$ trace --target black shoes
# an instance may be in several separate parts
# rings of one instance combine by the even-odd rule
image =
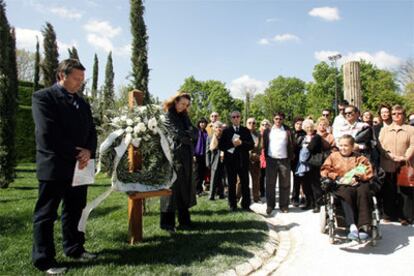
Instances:
[[[272,212],[274,208],[270,207],[267,207],[266,212],[267,215],[270,215]]]

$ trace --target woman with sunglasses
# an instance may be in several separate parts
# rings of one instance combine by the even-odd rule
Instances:
[[[414,211],[413,198],[414,192],[412,187],[402,187],[397,185],[397,174],[400,167],[407,162],[414,163],[414,127],[405,124],[405,109],[399,105],[394,105],[391,110],[392,120],[392,124],[383,128],[380,133],[379,138],[381,153],[381,166],[385,172],[385,182],[382,188],[383,202],[383,217],[384,221],[398,220],[404,226],[414,222]]]

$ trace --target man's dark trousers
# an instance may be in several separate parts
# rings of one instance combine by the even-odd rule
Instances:
[[[83,246],[85,242],[84,233],[78,231],[77,226],[81,216],[83,208],[86,206],[87,190],[87,185],[75,187],[71,187],[71,181],[39,181],[39,196],[35,207],[33,219],[33,233],[34,237],[33,241],[32,258],[34,264],[38,269],[43,270],[47,269],[55,265],[55,250],[53,236],[53,227],[54,223],[57,218],[57,212],[60,202],[63,201],[61,218],[62,224],[63,246],[65,255],[72,257],[79,257],[85,250]]]

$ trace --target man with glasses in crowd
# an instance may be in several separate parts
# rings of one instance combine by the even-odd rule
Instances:
[[[282,123],[285,117],[282,112],[276,112],[273,118],[274,122],[272,129],[266,129],[263,134],[263,145],[266,158],[266,193],[267,207],[266,212],[269,216],[276,206],[275,193],[275,186],[279,176],[279,208],[283,213],[287,213],[290,200],[290,163],[293,158],[293,144],[290,129]]]
[[[240,111],[233,111],[231,114],[231,118],[232,126],[226,128],[223,132],[222,137],[219,142],[219,149],[224,152],[224,161],[227,172],[228,184],[228,198],[229,206],[231,211],[236,211],[237,207],[236,188],[237,176],[239,177],[241,186],[242,198],[241,205],[243,210],[250,211],[250,205],[249,174],[249,151],[254,148],[254,142],[249,130],[245,127],[240,125],[241,120]]]
[[[247,127],[251,134],[252,138],[254,142],[254,148],[250,152],[250,157],[249,169],[251,176],[252,180],[252,184],[253,202],[259,202],[260,198],[260,155],[261,151],[260,140],[261,139],[260,134],[256,130],[256,119],[252,117],[247,119]]]
[[[354,105],[349,105],[345,107],[344,113],[346,120],[344,124],[342,127],[334,128],[334,137],[337,145],[339,142],[339,140],[343,135],[348,134],[355,138],[358,133],[362,130],[369,127],[370,126],[366,123],[358,121],[358,116],[357,109]],[[363,144],[361,144],[355,143],[354,148],[354,150],[359,151],[365,150],[367,146]]]
[[[332,127],[330,126],[331,122],[331,113],[330,109],[323,109],[322,112],[322,117],[326,118],[329,122],[329,126],[326,127],[326,131],[329,133],[332,133]]]

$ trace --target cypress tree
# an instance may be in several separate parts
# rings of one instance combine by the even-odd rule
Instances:
[[[11,29],[6,16],[6,6],[3,0],[0,0],[0,187],[5,188],[12,182],[15,176],[16,155],[15,150],[15,130],[16,120],[17,98],[17,89],[18,85],[17,76],[16,53],[15,46],[15,33],[14,29]]]
[[[69,58],[74,59],[76,59],[80,61],[78,54],[78,53],[77,49],[73,46],[72,45],[72,49],[68,48]]]
[[[106,65],[105,72],[105,82],[103,92],[102,110],[106,111],[114,108],[115,101],[114,100],[115,95],[114,94],[114,75],[112,57],[112,52],[109,52]]]
[[[133,87],[144,92],[145,94],[144,100],[144,104],[150,103],[150,97],[148,89],[148,85],[149,71],[147,60],[148,59],[147,46],[148,35],[147,35],[145,22],[143,17],[145,8],[142,0],[130,0],[130,16],[132,39],[132,53],[131,57],[132,67],[132,83]]]
[[[98,64],[99,61],[98,60],[97,54],[95,52],[94,59],[93,71],[92,84],[92,89],[91,94],[92,92],[92,98],[95,99],[97,98],[97,94],[98,78],[98,73],[99,69]]]
[[[48,22],[46,22],[46,25],[42,31],[44,38],[44,58],[42,66],[44,81],[44,85],[47,87],[53,85],[56,81],[56,71],[59,63],[58,58],[59,56],[57,43],[56,38],[56,34],[52,25]]]
[[[40,52],[39,41],[37,37],[36,49],[35,56],[34,72],[33,89],[34,91],[38,91],[40,88],[39,82],[40,78]]]

